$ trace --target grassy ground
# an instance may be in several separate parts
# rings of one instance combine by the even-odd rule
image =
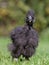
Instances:
[[[10,54],[7,49],[7,44],[10,43],[10,39],[6,37],[0,37],[0,65],[49,65],[49,30],[47,29],[48,30],[44,30],[41,34],[39,42],[39,46],[38,47],[35,55],[30,58],[30,61],[25,61],[27,60],[20,61],[20,57],[17,62],[15,61],[12,62],[12,58],[11,58]]]

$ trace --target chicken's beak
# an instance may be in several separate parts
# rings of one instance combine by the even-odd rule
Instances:
[[[29,22],[31,23],[31,19]]]

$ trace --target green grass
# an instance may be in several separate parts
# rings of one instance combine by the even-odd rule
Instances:
[[[42,32],[39,40],[39,45],[35,54],[35,55],[30,58],[30,61],[25,60],[25,59],[22,61],[20,61],[20,57],[16,63],[16,61],[12,61],[12,58],[10,54],[7,49],[7,46],[9,42],[10,44],[10,39],[6,37],[0,37],[0,65],[49,65],[49,35],[48,37],[49,33],[49,30],[47,28],[47,31],[45,30]]]

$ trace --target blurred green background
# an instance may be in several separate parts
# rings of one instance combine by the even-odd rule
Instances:
[[[17,65],[15,64],[20,65],[49,65],[49,0],[0,0],[0,65],[10,65],[8,64],[13,65]],[[21,62],[19,59],[16,63],[15,61],[12,62],[11,56],[7,49],[7,45],[11,42],[9,35],[9,34],[11,31],[13,29],[18,26],[21,26],[25,24],[25,18],[26,14],[28,11],[29,10],[32,9],[35,11],[36,20],[33,27],[39,32],[39,43],[36,53],[33,57],[30,58],[30,61],[26,61],[26,60]]]
[[[28,10],[33,9],[35,11],[36,21],[34,24],[34,28],[38,30],[40,32],[46,28],[49,27],[49,0],[0,0],[0,34],[1,36],[6,35],[8,35],[11,30],[17,26],[22,25],[24,25],[25,20],[25,16]]]

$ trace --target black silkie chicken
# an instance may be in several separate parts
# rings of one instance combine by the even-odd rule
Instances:
[[[35,52],[38,45],[38,35],[37,31],[33,28],[32,27],[34,22],[35,16],[34,11],[28,11],[27,15],[26,16],[26,22],[25,20],[26,24],[25,25],[21,27],[21,26],[16,28],[13,30],[12,31],[10,35],[11,37],[12,42],[11,45],[10,43],[8,47],[10,52],[11,52],[12,58],[19,58],[22,54],[24,58],[25,56],[26,59],[30,59],[28,58],[31,57]]]

